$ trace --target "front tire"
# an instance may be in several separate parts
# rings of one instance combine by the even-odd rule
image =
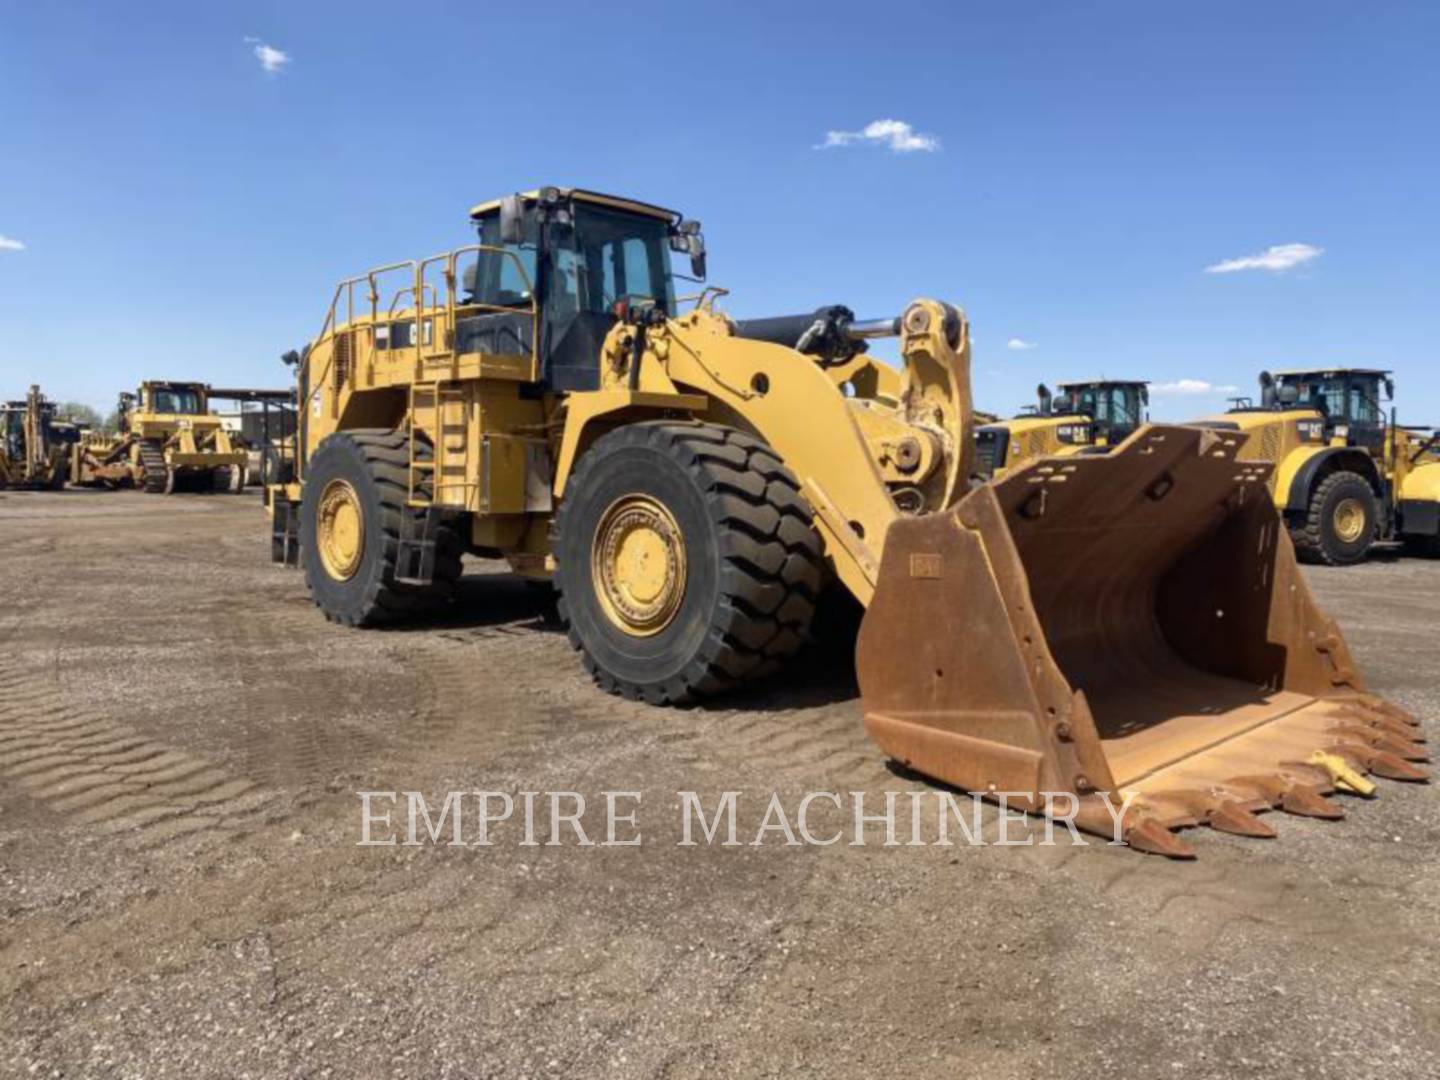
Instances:
[[[461,571],[461,545],[452,527],[442,523],[435,525],[436,548],[433,581],[427,586],[406,585],[395,580],[402,524],[423,512],[406,506],[409,436],[402,432],[367,430],[333,434],[321,442],[306,472],[301,508],[300,539],[305,576],[312,598],[328,619],[350,626],[373,626],[395,621],[451,596]]]
[[[1330,473],[1315,486],[1304,519],[1291,531],[1297,554],[1302,562],[1335,566],[1353,565],[1364,561],[1376,537],[1378,524],[1378,507],[1374,492],[1367,480],[1357,473],[1342,470]]]
[[[743,432],[711,424],[654,423],[631,424],[599,438],[578,463],[556,517],[556,586],[560,620],[596,682],[608,692],[657,704],[683,704],[767,674],[799,649],[807,634],[824,573],[820,541],[794,476],[763,442]]]

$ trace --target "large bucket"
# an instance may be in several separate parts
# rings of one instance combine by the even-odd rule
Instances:
[[[895,522],[887,534],[876,594],[861,628],[857,663],[868,731],[887,753],[920,773],[968,790],[999,795],[1034,811],[1078,808],[1077,825],[1107,835],[1115,827],[1111,810],[1129,802],[1121,829],[1131,845],[1177,857],[1194,853],[1169,830],[1201,823],[1250,836],[1274,835],[1256,813],[1273,807],[1320,818],[1342,816],[1326,795],[1338,789],[1370,795],[1369,773],[1409,781],[1428,777],[1414,762],[1427,760],[1416,720],[1403,710],[1368,693],[1336,626],[1315,607],[1266,487],[1268,463],[1235,461],[1243,434],[1150,425],[1106,455],[1043,459],[966,495],[950,512]]]

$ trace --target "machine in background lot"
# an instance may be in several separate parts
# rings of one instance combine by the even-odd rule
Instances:
[[[700,279],[706,258],[698,224],[655,205],[552,187],[476,207],[480,244],[364,273],[337,286],[317,339],[286,358],[297,366],[300,431],[299,478],[272,491],[273,557],[302,566],[312,598],[328,619],[353,627],[396,622],[452,597],[465,551],[507,560],[519,575],[553,582],[569,640],[603,690],[656,704],[684,704],[772,673],[804,643],[823,588],[842,587],[867,608],[856,655],[868,731],[887,753],[926,775],[1042,813],[1068,810],[1042,793],[1072,799],[1079,825],[1109,835],[1107,798],[1134,797],[1123,827],[1131,845],[1177,857],[1192,854],[1169,830],[1199,823],[1250,835],[1272,835],[1255,810],[1339,817],[1326,792],[1372,788],[1364,773],[1423,779],[1414,718],[1366,692],[1338,629],[1314,606],[1265,488],[1268,465],[1236,461],[1245,439],[1236,432],[1147,426],[1107,454],[1041,458],[973,490],[968,320],[956,306],[918,298],[897,317],[861,322],[840,306],[796,317],[736,321],[717,309],[718,288],[676,299],[668,253],[683,250]],[[868,341],[897,337],[904,370],[894,372],[864,355]]]
[[[45,399],[38,386],[32,384],[25,399],[0,404],[0,488],[61,489],[65,485],[68,463],[68,447],[78,436],[75,426],[56,419],[54,403]]]
[[[1243,432],[1249,436],[1240,459],[1275,462],[1269,486],[1302,561],[1340,566],[1362,562],[1377,541],[1403,540],[1412,551],[1432,557],[1440,556],[1440,449],[1435,428],[1397,425],[1393,407],[1387,415],[1380,394],[1393,401],[1394,389],[1388,370],[1352,368],[1319,368],[1260,374],[1261,405],[1257,407],[1242,398],[1230,412],[1198,422],[1210,427]]]
[[[148,492],[168,494],[185,488],[237,492],[243,490],[248,457],[245,447],[225,431],[220,418],[210,411],[210,399],[227,395],[197,382],[145,381],[134,394],[122,393],[119,400],[120,431],[113,434],[91,432],[74,447],[70,482],[81,485],[118,487],[139,486]]]
[[[211,403],[218,399],[236,402],[240,407],[236,412],[218,413],[226,430],[247,452],[246,483],[258,484],[267,489],[270,485],[287,483],[293,480],[298,425],[295,404],[295,392],[293,388],[282,390],[250,389],[210,389]]]
[[[1102,452],[1124,440],[1147,421],[1148,382],[1133,380],[1097,380],[1059,384],[1057,397],[1042,383],[1037,389],[1038,405],[1011,419],[979,424],[975,427],[976,477],[998,476],[1038,457]]]

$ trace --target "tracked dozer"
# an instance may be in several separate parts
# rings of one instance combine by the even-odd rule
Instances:
[[[975,471],[978,477],[999,476],[1038,457],[1101,453],[1124,440],[1147,420],[1148,382],[1134,380],[1098,380],[1086,382],[1060,383],[1058,396],[1042,383],[1037,389],[1037,404],[1012,419],[983,421],[977,417],[974,432],[976,451]]]
[[[65,485],[67,471],[66,432],[70,426],[57,420],[55,405],[44,397],[38,386],[32,385],[25,399],[0,404],[0,488],[60,490]]]
[[[150,493],[168,494],[184,490],[211,490],[238,493],[244,489],[249,456],[243,442],[226,431],[220,417],[210,411],[211,388],[201,383],[146,380],[135,393],[121,393],[117,410],[121,428],[115,433],[91,432],[74,447],[71,468],[72,482],[83,486],[139,487]]]
[[[298,368],[298,478],[271,490],[273,557],[302,567],[313,600],[328,619],[355,627],[399,621],[452,597],[464,552],[507,560],[517,574],[553,584],[569,639],[602,689],[655,704],[683,704],[769,675],[805,642],[822,589],[844,588],[867,608],[856,653],[867,728],[886,753],[927,776],[1053,815],[1072,800],[1079,825],[1109,835],[1109,805],[1130,801],[1120,829],[1133,846],[1180,857],[1191,851],[1171,830],[1196,823],[1265,836],[1264,809],[1338,817],[1332,791],[1370,792],[1370,775],[1422,780],[1424,752],[1413,717],[1367,692],[1339,631],[1313,604],[1266,489],[1269,465],[1239,462],[1240,434],[1145,425],[1105,455],[1040,459],[974,489],[968,322],[957,306],[920,298],[895,317],[863,321],[838,304],[793,317],[734,319],[718,309],[719,288],[676,298],[668,255],[688,253],[695,278],[704,278],[705,247],[699,225],[661,207],[581,190],[549,188],[476,207],[479,244],[361,274],[338,285],[317,339],[286,358]],[[877,339],[898,341],[898,370],[868,355]]]

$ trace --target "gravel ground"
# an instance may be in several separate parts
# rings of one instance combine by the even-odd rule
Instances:
[[[916,845],[882,846],[883,828],[863,846],[786,846],[778,830],[751,844],[774,792],[792,813],[804,791],[861,792],[871,813],[892,793],[935,795],[921,780],[890,770],[865,737],[846,651],[819,649],[781,681],[704,710],[652,710],[595,691],[533,593],[481,562],[470,565],[456,612],[405,631],[355,632],[328,626],[309,603],[299,575],[270,565],[264,519],[251,498],[79,493],[0,493],[0,1076],[911,1076],[1064,1077],[1106,1072],[1142,1077],[1432,1077],[1440,1075],[1440,987],[1435,978],[1440,813],[1430,786],[1385,783],[1376,801],[1347,800],[1344,823],[1282,818],[1275,842],[1198,834],[1199,862],[1180,864],[1104,846],[941,847],[927,815]],[[1310,576],[1323,605],[1340,620],[1373,687],[1428,719],[1438,715],[1434,618],[1440,607],[1440,565],[1390,557]],[[435,807],[449,790],[506,792],[518,807],[484,845],[361,846],[361,791],[421,791]],[[524,791],[584,793],[583,829],[604,838],[606,791],[641,792],[618,803],[617,839],[641,831],[640,845],[582,846],[563,822],[556,846],[544,795],[530,847],[519,822]],[[736,790],[740,844],[682,846],[680,791],[694,791],[708,810]],[[821,802],[810,826],[822,838],[849,818]]]

